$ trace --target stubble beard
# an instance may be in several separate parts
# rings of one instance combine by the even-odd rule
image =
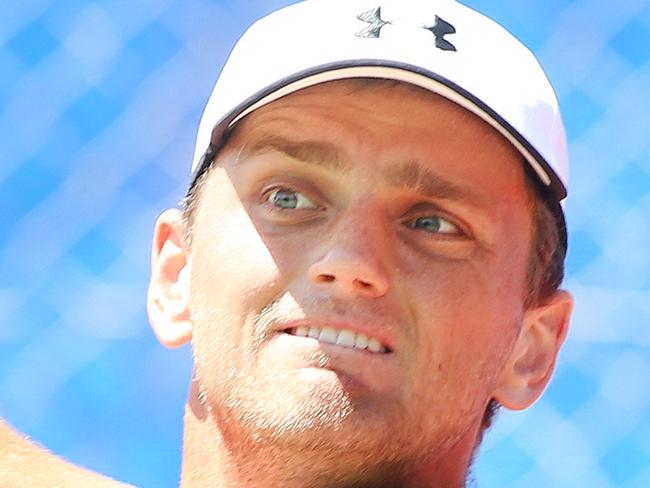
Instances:
[[[418,425],[412,425],[398,409],[387,406],[359,403],[342,389],[310,392],[285,390],[280,394],[273,394],[256,383],[251,374],[233,369],[225,377],[229,379],[218,392],[205,387],[199,375],[197,379],[208,407],[211,419],[217,426],[227,450],[249,470],[272,473],[274,478],[284,480],[282,486],[291,486],[292,479],[296,486],[325,487],[357,487],[406,486],[406,480],[415,470],[433,457],[442,456],[452,448],[461,436],[438,433],[434,443],[431,437],[426,437]]]
[[[196,370],[195,377],[201,400],[221,437],[220,441],[230,455],[249,470],[273,472],[275,478],[285,480],[283,486],[291,486],[288,480],[295,480],[295,486],[332,487],[406,486],[405,480],[416,469],[433,458],[442,457],[455,445],[465,432],[461,425],[452,425],[451,429],[430,431],[431,425],[447,425],[446,419],[427,419],[429,426],[415,425],[409,413],[396,402],[380,402],[373,398],[357,398],[350,394],[341,383],[338,388],[323,388],[319,385],[306,389],[304,384],[295,384],[296,378],[272,372],[268,377],[256,361],[226,361],[222,358],[241,358],[242,352],[235,340],[231,344],[214,343],[214,334],[209,342],[194,350]],[[253,351],[261,351],[269,336],[263,332],[254,332],[251,342]],[[252,323],[252,331],[264,331],[270,328]],[[254,320],[270,320],[262,314]],[[194,317],[195,323],[200,326],[200,317]],[[214,376],[213,371],[219,371],[218,379]]]

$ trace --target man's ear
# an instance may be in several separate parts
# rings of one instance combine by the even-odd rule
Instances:
[[[492,397],[502,405],[513,410],[525,409],[537,400],[544,390],[552,375],[559,350],[567,334],[569,321],[573,307],[573,299],[568,292],[559,290],[542,305],[530,309],[526,311],[521,329],[510,356],[502,372],[499,384]]]
[[[147,299],[147,309],[150,323],[159,341],[164,345],[172,348],[181,346],[189,342],[192,336],[192,326],[190,310],[189,277],[191,264],[189,250],[185,240],[185,225],[181,212],[177,209],[169,209],[158,218],[155,227],[152,249],[151,275]]]

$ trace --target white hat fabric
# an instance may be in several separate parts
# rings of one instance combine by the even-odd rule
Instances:
[[[529,163],[549,199],[558,202],[566,196],[568,179],[568,158],[565,132],[556,96],[550,83],[536,58],[527,48],[496,22],[452,0],[307,0],[277,11],[253,24],[237,43],[221,73],[202,116],[196,143],[192,168],[193,180],[207,166],[218,149],[228,128],[253,110],[300,89],[328,81],[352,78],[381,78],[403,81],[428,89],[461,105],[489,123],[513,144]]]

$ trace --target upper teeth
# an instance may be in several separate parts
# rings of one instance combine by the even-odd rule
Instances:
[[[384,353],[388,352],[387,348],[382,345],[376,338],[370,338],[364,334],[345,329],[335,329],[331,327],[302,326],[287,331],[293,335],[304,337],[309,337],[317,339],[322,342],[363,350],[367,350],[374,353]]]

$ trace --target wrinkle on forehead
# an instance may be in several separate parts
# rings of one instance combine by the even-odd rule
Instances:
[[[335,171],[350,171],[353,167],[335,144],[319,140],[297,141],[275,134],[267,134],[245,145],[239,155],[239,160],[244,161],[256,155],[272,150],[282,153],[296,160],[310,164],[317,165]]]
[[[484,206],[488,198],[480,190],[470,185],[465,185],[450,181],[429,168],[425,162],[410,159],[405,161],[398,161],[378,167],[380,179],[386,186],[407,190],[425,197],[461,201],[466,201],[476,206]],[[315,140],[307,140],[299,141],[276,134],[264,134],[245,145],[239,154],[238,162],[243,164],[256,156],[267,152],[274,151],[290,158],[296,162],[318,167],[339,173],[349,173],[355,168],[351,159],[335,144],[327,141]]]
[[[449,200],[464,201],[478,207],[484,206],[488,198],[480,191],[472,186],[459,184],[446,179],[432,171],[425,165],[419,162],[411,160],[386,167],[382,171],[384,180],[394,187],[409,190],[427,197],[436,198],[441,198]]]

